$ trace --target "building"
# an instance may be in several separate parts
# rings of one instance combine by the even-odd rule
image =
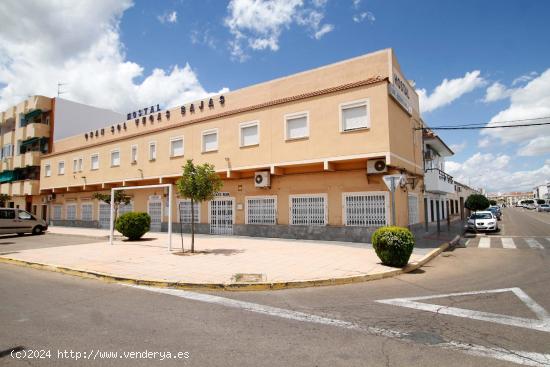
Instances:
[[[73,122],[78,121],[80,126],[93,126],[110,119],[116,121],[123,117],[119,113],[89,106],[58,98],[50,98],[42,96],[34,96],[0,113],[0,192],[11,197],[7,204],[11,207],[21,207],[46,219],[47,213],[47,206],[32,200],[40,197],[39,181],[40,177],[40,158],[45,154],[50,153],[54,139],[70,135],[77,125]],[[64,172],[65,166],[57,167]]]
[[[497,201],[497,203],[501,204],[505,204],[509,206],[513,206],[522,200],[530,200],[534,199],[533,192],[509,192],[503,193],[491,193],[487,195],[488,199]]]
[[[451,216],[455,215],[459,216],[462,220],[470,216],[470,210],[464,206],[467,199],[470,195],[477,194],[481,194],[481,190],[475,189],[470,187],[455,180],[454,183],[455,189],[454,194],[450,196],[450,214]]]
[[[544,185],[539,185],[534,188],[533,191],[533,195],[535,199],[541,199],[545,200],[546,199],[550,199],[549,189],[548,189],[550,185],[548,184],[542,184]]]
[[[454,203],[451,203],[451,195],[455,193],[455,184],[452,176],[445,172],[445,158],[454,155],[452,151],[436,133],[427,128],[423,130],[423,143],[424,149],[423,153],[424,165],[424,198],[426,211],[425,214],[427,218],[426,222],[431,223],[436,223],[446,219],[451,211],[454,210]]]
[[[422,123],[419,117],[418,96],[404,76],[392,50],[387,49],[359,57],[180,106],[165,111],[154,105],[128,114],[125,120],[53,142],[53,151],[42,157],[42,176],[40,182],[40,194],[33,199],[36,205],[47,201],[52,224],[107,227],[109,223],[109,206],[91,199],[94,192],[108,192],[110,188],[175,183],[187,158],[197,163],[212,162],[225,184],[215,200],[195,206],[199,232],[278,237],[367,241],[374,228],[389,224],[394,215],[396,225],[422,227],[424,210],[423,193]],[[152,216],[152,230],[166,230],[168,210],[189,229],[190,203],[181,198],[168,204],[165,189],[131,190],[132,202],[125,210],[144,211]],[[394,194],[395,212],[391,209],[392,196],[382,178],[391,174],[401,177]],[[436,185],[442,179],[437,174]]]

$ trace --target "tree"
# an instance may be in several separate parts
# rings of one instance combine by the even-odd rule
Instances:
[[[497,205],[497,201],[495,200],[489,200],[490,204],[490,205],[494,206]]]
[[[537,200],[537,204],[541,205],[539,204],[544,204],[547,202],[543,199],[537,199],[536,202]]]
[[[121,204],[128,205],[131,201],[131,197],[125,194],[124,190],[116,190],[114,194],[114,216],[113,221],[115,224],[118,215],[118,211]],[[110,205],[111,201],[111,195],[105,193],[97,192],[92,195],[93,198],[104,202]]]
[[[479,194],[472,194],[466,199],[465,206],[466,208],[475,212],[476,211],[487,209],[490,205],[490,203],[488,199],[483,195]]]
[[[10,195],[6,194],[0,194],[0,207],[5,207],[6,203],[9,201],[11,201],[12,197]]]
[[[205,201],[212,200],[217,192],[220,190],[223,184],[220,178],[216,173],[213,165],[206,163],[199,165],[195,165],[192,159],[189,159],[183,169],[182,177],[177,180],[177,190],[182,197],[190,199],[191,203],[191,252],[194,253],[194,235],[195,231],[194,210],[194,202],[198,203]]]

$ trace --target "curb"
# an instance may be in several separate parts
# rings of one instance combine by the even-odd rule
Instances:
[[[378,280],[392,277],[413,271],[421,267],[439,255],[449,247],[451,243],[444,243],[427,254],[421,259],[402,268],[388,271],[365,275],[339,278],[333,278],[314,280],[307,280],[283,282],[243,283],[201,283],[171,282],[159,280],[152,280],[121,277],[103,273],[85,270],[69,268],[55,265],[32,262],[4,257],[0,256],[0,263],[5,263],[30,268],[55,272],[90,279],[96,279],[111,283],[118,283],[176,289],[241,291],[253,291],[276,290],[299,288],[340,285]]]

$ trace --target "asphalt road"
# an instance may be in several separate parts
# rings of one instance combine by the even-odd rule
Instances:
[[[95,365],[284,366],[479,366],[550,365],[550,322],[539,320],[546,318],[550,309],[550,213],[536,213],[506,208],[499,234],[470,237],[467,247],[445,253],[418,271],[390,279],[352,285],[267,292],[220,292],[204,293],[138,288],[0,264],[0,350],[23,349],[28,352],[38,350],[50,351],[50,356],[42,359],[14,359],[8,354],[0,358],[0,365],[13,366]],[[161,361],[159,353],[155,359],[129,358],[122,353],[143,352],[180,352],[182,357]],[[480,291],[480,293],[400,302],[407,306],[377,302],[389,299],[442,295]],[[514,238],[515,248],[502,248],[502,238]],[[55,243],[56,239],[46,235],[40,237],[41,244]],[[543,248],[533,248],[525,241],[534,237]],[[118,352],[115,359],[106,359],[97,353]],[[18,241],[29,239],[11,238],[11,251],[16,250]],[[490,247],[479,247],[480,238],[489,238]],[[73,352],[73,358],[61,358],[63,351]],[[496,289],[512,289],[511,291],[485,292]]]

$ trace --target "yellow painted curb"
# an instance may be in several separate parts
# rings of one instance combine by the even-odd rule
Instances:
[[[4,263],[37,269],[61,273],[91,279],[97,279],[110,282],[168,288],[202,290],[252,291],[276,290],[349,284],[363,282],[388,278],[413,271],[421,267],[434,258],[449,247],[449,243],[444,243],[437,248],[431,251],[418,261],[407,265],[403,268],[365,275],[337,278],[333,278],[314,280],[307,280],[283,282],[247,283],[201,283],[171,282],[160,280],[153,280],[139,279],[115,276],[99,272],[70,268],[48,264],[44,264],[9,258],[0,256],[0,263]]]

